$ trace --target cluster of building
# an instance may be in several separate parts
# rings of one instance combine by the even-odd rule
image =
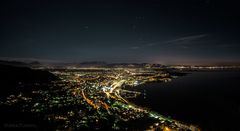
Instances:
[[[143,127],[146,129],[162,129],[177,130],[179,129],[186,130],[190,129],[189,125],[179,124],[180,123],[153,112],[145,108],[139,107],[134,104],[129,102],[126,98],[131,97],[137,97],[141,92],[131,91],[131,88],[150,82],[168,82],[173,78],[170,74],[162,70],[154,70],[148,67],[149,68],[103,68],[93,69],[89,68],[75,69],[51,69],[51,72],[60,78],[60,80],[53,81],[47,85],[43,89],[41,84],[33,85],[32,92],[28,94],[21,93],[17,96],[13,95],[9,96],[4,104],[12,105],[17,103],[21,100],[23,101],[22,105],[25,105],[23,109],[34,114],[40,114],[45,120],[55,124],[57,130],[64,130],[93,129],[133,129],[138,127],[131,127],[132,123],[141,121],[144,122],[149,121],[150,126]]]

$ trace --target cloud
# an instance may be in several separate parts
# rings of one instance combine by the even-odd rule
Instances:
[[[163,43],[174,44],[179,43],[188,42],[196,40],[203,38],[207,36],[207,34],[199,34],[201,35],[196,35],[183,37],[171,40],[167,41],[166,41]]]
[[[140,46],[133,46],[129,48],[135,50],[140,48]]]
[[[197,35],[193,35],[184,37],[181,37],[179,38],[166,41],[158,41],[142,44],[144,45],[138,46],[134,46],[130,47],[130,49],[134,49],[134,50],[143,48],[147,47],[151,47],[159,45],[164,46],[179,45],[177,44],[181,45],[184,44],[183,48],[184,46],[184,48],[188,48],[185,44],[189,43],[193,41],[198,40],[207,36],[207,34],[201,34]]]

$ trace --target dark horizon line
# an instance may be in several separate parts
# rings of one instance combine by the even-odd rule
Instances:
[[[35,62],[38,62],[40,64],[89,64],[93,63],[112,64],[156,64],[174,66],[240,66],[240,62],[227,62],[221,61],[223,62],[202,63],[186,62],[182,63],[176,62],[177,63],[171,62],[170,63],[164,62],[149,62],[145,61],[139,62],[108,62],[99,60],[81,61],[60,61],[56,60],[38,59],[34,59],[10,58],[12,59],[5,57],[5,59],[4,59],[0,57],[0,61],[11,62],[22,62],[28,64]]]

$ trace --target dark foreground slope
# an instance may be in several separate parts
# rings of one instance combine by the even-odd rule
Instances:
[[[4,98],[10,94],[22,87],[19,85],[25,84],[42,83],[46,83],[51,81],[57,79],[57,77],[47,71],[35,70],[31,69],[27,67],[17,67],[9,65],[0,65],[0,80],[1,84],[0,89],[0,94],[1,98]]]
[[[25,93],[29,92],[31,90],[32,86],[25,86],[28,85],[35,85],[40,83],[44,83],[46,84],[53,80],[57,80],[57,77],[50,73],[46,71],[36,70],[31,69],[27,67],[19,66],[15,66],[11,65],[1,64],[0,67],[0,101],[4,101],[6,100],[8,96],[13,94],[16,95],[20,92]],[[20,129],[27,130],[39,130],[41,126],[41,128],[49,127],[46,122],[34,115],[29,112],[23,112],[20,107],[21,106],[15,105],[17,106],[9,106],[4,104],[0,104],[0,125],[0,130],[22,130]]]

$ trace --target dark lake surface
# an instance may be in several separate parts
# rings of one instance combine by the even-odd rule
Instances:
[[[146,107],[163,115],[168,116],[174,119],[193,124],[198,125],[202,130],[213,131],[231,131],[240,130],[240,72],[191,72],[185,76],[181,76],[175,79],[170,82],[164,83],[153,83],[135,87],[136,90],[143,92],[145,91],[145,98],[142,96],[135,99],[129,99],[134,103],[139,106]]]

